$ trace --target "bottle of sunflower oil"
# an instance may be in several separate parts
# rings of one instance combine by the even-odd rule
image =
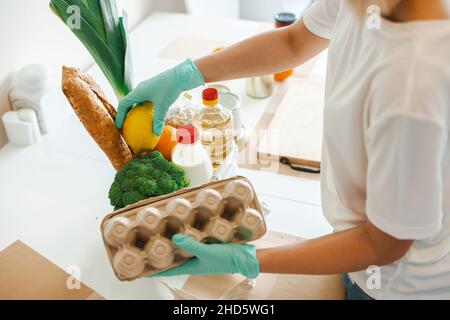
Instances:
[[[201,130],[202,143],[211,159],[212,164],[215,169],[220,166],[231,152],[233,147],[234,140],[233,121],[232,114],[218,103],[218,91],[214,88],[207,88],[202,92],[203,104],[196,117],[195,123]]]

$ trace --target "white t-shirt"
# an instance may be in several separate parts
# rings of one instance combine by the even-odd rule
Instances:
[[[367,285],[368,273],[364,270],[349,275],[367,294],[377,299],[450,299],[450,43],[450,20],[395,23],[381,19],[381,29],[371,29],[363,22],[359,20],[346,0],[319,0],[304,14],[304,23],[310,31],[322,37],[331,39],[329,50],[325,102],[322,171],[322,202],[325,215],[336,231],[348,229],[369,220],[381,230],[399,239],[411,239],[415,240],[407,255],[395,263],[381,267],[381,288],[376,290]]]

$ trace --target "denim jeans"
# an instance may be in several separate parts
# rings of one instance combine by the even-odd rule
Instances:
[[[355,282],[354,284],[348,275],[349,274],[344,274],[342,277],[343,282],[346,288],[346,299],[349,300],[375,300],[364,292]]]

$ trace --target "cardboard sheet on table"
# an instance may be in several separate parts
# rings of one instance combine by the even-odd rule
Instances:
[[[345,299],[345,289],[339,275],[316,276],[300,275],[261,274],[256,280],[256,287],[242,298],[246,300],[248,299],[291,300],[314,299]],[[221,296],[228,290],[244,279],[241,275],[220,275],[216,276],[190,276],[182,288],[183,291],[188,292],[193,295],[205,299],[216,299]],[[261,239],[253,243],[258,247],[271,247],[291,243],[302,240],[302,238],[280,232],[270,231]]]
[[[179,35],[176,39],[169,43],[167,47],[160,53],[160,57],[163,58],[178,60],[183,60],[187,58],[195,59],[203,56],[213,52],[216,48],[223,47],[229,44],[223,41],[204,39],[196,37],[184,35]]]
[[[209,17],[202,17],[201,20],[196,19],[179,35],[164,48],[160,53],[160,58],[165,58],[179,60],[183,60],[188,57],[195,59],[213,52],[216,48],[230,45],[244,39],[273,28],[271,24],[251,21],[240,20]]]
[[[191,24],[187,26],[185,30],[183,30],[183,34],[205,39],[214,39],[229,43],[233,43],[246,38],[250,37],[254,35],[274,28],[272,23],[268,23],[225,18],[209,17],[203,17],[200,19],[194,19]]]
[[[28,300],[100,300],[104,298],[90,288],[81,282],[79,288],[68,289],[67,282],[70,275],[35,251],[22,242],[18,240],[0,252],[0,299],[7,300],[23,299]]]
[[[293,76],[295,80],[297,77],[302,78],[308,78],[311,74],[317,63],[318,59],[316,56],[315,58],[311,59],[302,65],[296,68],[295,68]]]

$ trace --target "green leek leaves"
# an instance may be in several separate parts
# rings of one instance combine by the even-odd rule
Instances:
[[[110,83],[119,99],[128,94],[132,89],[133,70],[132,65],[127,34],[127,17],[124,11],[122,17],[118,16],[116,3],[115,0],[51,0],[50,7],[72,31],[84,45],[90,53]]]

